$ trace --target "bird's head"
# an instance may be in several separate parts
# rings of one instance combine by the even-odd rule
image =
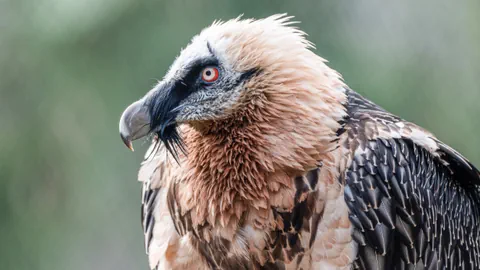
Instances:
[[[236,19],[225,22],[215,22],[192,39],[191,43],[178,56],[163,79],[141,99],[132,104],[124,111],[120,121],[120,134],[127,146],[131,147],[131,141],[141,138],[149,134],[155,134],[173,154],[182,144],[177,129],[178,124],[187,124],[197,126],[227,119],[250,104],[256,102],[254,97],[259,95],[268,96],[268,93],[261,93],[266,89],[271,89],[296,80],[298,84],[302,83],[297,74],[304,70],[301,76],[305,77],[306,67],[324,61],[309,50],[311,44],[304,37],[303,32],[291,26],[290,16],[276,15],[260,20],[246,20]]]

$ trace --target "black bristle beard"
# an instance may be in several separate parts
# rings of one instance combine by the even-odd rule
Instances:
[[[179,155],[182,154],[186,155],[187,153],[184,141],[183,140],[179,133],[176,125],[171,125],[164,128],[163,127],[161,131],[157,131],[156,133],[159,139],[159,140],[163,142],[167,150],[173,157],[178,164],[179,162]]]
[[[177,85],[173,85],[163,85],[153,93],[151,97],[146,101],[149,111],[151,121],[150,126],[152,133],[156,134],[159,140],[164,143],[167,150],[179,164],[179,155],[182,153],[186,155],[186,147],[178,131],[176,119],[178,113],[173,111],[188,94],[189,93]]]

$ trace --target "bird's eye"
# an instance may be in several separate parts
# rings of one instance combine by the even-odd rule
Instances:
[[[210,66],[203,69],[202,74],[202,79],[204,82],[211,83],[216,81],[219,77],[219,72],[218,68]]]

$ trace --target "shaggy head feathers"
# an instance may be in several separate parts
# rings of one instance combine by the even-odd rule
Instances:
[[[342,98],[342,92],[326,93],[342,85],[338,74],[324,65],[324,60],[309,50],[314,46],[305,39],[305,33],[291,26],[291,18],[284,15],[276,15],[260,20],[240,20],[239,18],[225,22],[216,22],[196,36],[177,58],[163,80],[149,96],[147,102],[150,108],[151,128],[174,155],[178,154],[174,146],[179,145],[183,147],[175,125],[183,123],[187,123],[194,127],[207,127],[214,122],[231,120],[247,109],[246,105],[257,102],[263,98],[271,99],[266,102],[277,103],[287,106],[293,105],[290,109],[300,106],[315,110],[316,108],[329,109],[324,106]],[[208,66],[217,66],[220,73],[218,81],[206,85],[201,79],[201,71]],[[328,91],[320,98],[326,103],[322,104],[318,99],[305,98],[302,102],[314,102],[318,104],[285,104],[284,100],[275,100],[275,98],[291,98],[295,101],[302,100],[301,95],[319,94],[319,88]]]

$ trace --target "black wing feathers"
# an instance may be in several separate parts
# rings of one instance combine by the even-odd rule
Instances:
[[[408,138],[365,138],[366,128],[364,121],[374,121],[381,129],[383,124],[387,129],[399,122],[407,123],[352,91],[347,89],[349,121],[347,124],[351,148],[355,153],[350,167],[346,173],[345,199],[350,211],[350,219],[354,227],[353,238],[358,244],[358,254],[354,267],[358,269],[480,269],[480,172],[457,152],[441,142],[436,140],[440,157],[434,155]]]
[[[469,161],[456,151],[450,147],[439,141],[437,141],[439,148],[439,152],[443,153],[442,158],[448,163],[451,168],[452,173],[456,176],[455,178],[459,181],[465,186],[469,188],[477,189],[480,184],[480,173]]]
[[[365,151],[355,155],[346,177],[345,198],[351,212],[350,219],[355,228],[353,234],[354,239],[359,245],[359,250],[356,267],[360,269],[414,269],[457,269],[460,264],[465,269],[476,269],[480,267],[478,256],[480,252],[480,217],[477,200],[478,192],[466,189],[455,177],[460,175],[451,174],[449,170],[426,150],[405,139],[396,139],[382,140],[368,141]],[[459,265],[453,265],[452,256],[456,258]]]

